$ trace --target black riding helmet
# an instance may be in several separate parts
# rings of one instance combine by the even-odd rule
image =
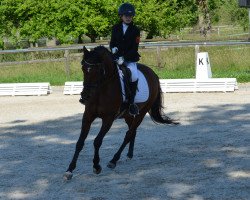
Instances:
[[[118,10],[118,13],[121,17],[122,15],[131,16],[135,16],[135,9],[133,5],[129,3],[125,3],[121,4],[121,5]]]

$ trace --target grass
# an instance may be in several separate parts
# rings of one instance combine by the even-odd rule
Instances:
[[[64,62],[43,63],[35,64],[30,64],[0,67],[0,83],[25,82],[49,82],[53,85],[64,85],[65,81],[78,81],[83,80],[80,63],[80,58],[70,62],[70,77],[66,75]],[[160,54],[161,66],[158,65],[156,49],[140,49],[141,58],[140,62],[145,64],[152,68],[157,73],[160,78],[172,79],[179,78],[195,78],[195,55],[193,47],[185,47],[181,48],[162,48]],[[204,51],[209,53],[213,78],[228,78],[232,77],[237,78],[238,82],[250,82],[250,47],[242,45],[240,46],[206,47],[200,47],[200,51]],[[31,54],[11,56],[11,59],[5,56],[0,57],[0,61],[27,60],[32,56],[37,59],[62,57],[63,53],[57,52],[54,54],[49,53],[45,55]]]
[[[200,50],[202,52],[208,52],[212,71],[212,76],[215,78],[228,78],[232,77],[237,78],[238,82],[250,82],[250,57],[249,59],[250,51],[250,46],[229,46],[227,47],[201,47]],[[176,48],[162,49],[161,53],[162,65],[161,67],[157,67],[157,63],[156,59],[156,52],[142,52],[141,54],[142,56],[141,61],[148,64],[157,73],[160,78],[195,78],[195,57],[194,48],[190,47],[184,48]]]
[[[2,68],[0,72],[0,82],[2,83],[27,82],[50,82],[51,85],[63,85],[65,81],[73,81],[71,80],[77,81],[82,80],[82,73],[79,66],[77,67],[80,69],[77,69],[76,65],[80,65],[75,63],[71,63],[71,69],[70,78],[68,78],[66,74],[65,69],[64,63],[60,62],[54,62],[56,63],[36,64],[30,64],[7,67]]]

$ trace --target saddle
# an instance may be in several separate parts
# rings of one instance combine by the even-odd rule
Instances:
[[[117,65],[117,63],[114,64],[118,67],[118,72],[120,79],[121,89],[121,93],[123,101],[120,107],[120,109],[118,113],[117,114],[116,118],[121,118],[122,115],[128,110],[129,106],[128,100],[132,94],[131,95],[130,85],[132,77],[131,71],[124,64],[120,65]],[[138,79],[137,92],[135,98],[135,102],[138,103],[142,103],[148,100],[149,94],[149,89],[147,81],[145,77],[142,72],[138,68]]]

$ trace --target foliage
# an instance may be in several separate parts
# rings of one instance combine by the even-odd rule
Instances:
[[[119,20],[117,16],[117,9],[121,2],[122,1],[100,0],[67,0],[63,1],[55,0],[20,0],[16,1],[10,0],[3,0],[1,3],[2,13],[0,10],[0,16],[3,17],[9,16],[9,23],[1,30],[5,30],[6,36],[12,36],[17,39],[28,38],[33,42],[42,37],[55,37],[59,39],[63,42],[67,42],[72,38],[79,38],[83,34],[88,35],[93,42],[98,36],[105,36],[109,34],[112,25]],[[185,7],[191,1],[178,1],[172,0],[167,2],[165,1],[148,0],[144,1],[137,1],[131,2],[136,5],[137,13],[136,21],[142,30],[149,32],[149,38],[158,35],[163,35],[177,29],[186,25],[189,17],[186,11],[191,12],[191,10]],[[19,35],[13,33],[14,31],[18,31]]]
[[[236,0],[223,0],[223,3],[220,8],[222,10],[222,14],[223,13],[225,13],[227,17],[228,23],[230,22],[236,24],[240,24],[246,30],[247,30],[249,26],[248,15],[247,8],[241,8],[239,7],[237,2],[234,1]],[[223,18],[223,14],[221,16],[221,18]]]
[[[137,13],[135,20],[142,30],[148,32],[147,39],[151,39],[155,36],[162,36],[164,37],[169,34],[179,30],[184,27],[188,25],[192,25],[195,21],[196,15],[196,8],[193,0],[175,0],[165,1],[149,0],[144,1],[135,1],[134,3],[136,7]]]
[[[123,1],[121,0],[1,0],[0,5],[0,49],[3,45],[3,40],[6,38],[14,43],[28,38],[30,42],[35,42],[40,38],[57,38],[63,43],[70,43],[77,38],[80,43],[83,35],[88,36],[93,43],[99,37],[109,35],[112,25],[119,21],[117,10],[119,6]],[[236,23],[240,23],[243,27],[247,28],[248,24],[247,9],[239,8],[236,0],[144,0],[131,0],[130,2],[135,5],[137,14],[135,18],[135,23],[143,30],[147,32],[147,38],[152,38],[155,36],[167,37],[169,34],[177,32],[183,27],[192,26],[198,23],[200,17],[203,11],[213,23],[219,23],[226,18],[230,21]],[[206,10],[198,9],[202,2],[206,2]]]
[[[2,41],[4,37],[8,37],[10,40],[14,40],[19,37],[19,30],[20,26],[18,16],[16,12],[16,10],[18,7],[18,5],[23,1],[21,0],[1,0],[0,12],[0,36]]]

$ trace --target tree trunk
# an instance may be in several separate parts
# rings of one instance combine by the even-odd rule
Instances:
[[[95,43],[96,41],[97,35],[93,34],[85,34],[91,39],[91,43]]]
[[[91,38],[91,43],[95,43],[96,42],[96,38],[97,37],[93,36],[89,38]]]
[[[78,38],[78,44],[82,44],[83,43],[82,36],[83,35],[79,35]]]
[[[199,24],[198,24],[199,26],[200,34],[206,38],[209,34],[211,30],[211,21],[209,11],[208,4],[208,0],[197,0],[199,16]]]
[[[153,39],[153,32],[151,31],[149,31],[146,37],[146,39]]]

